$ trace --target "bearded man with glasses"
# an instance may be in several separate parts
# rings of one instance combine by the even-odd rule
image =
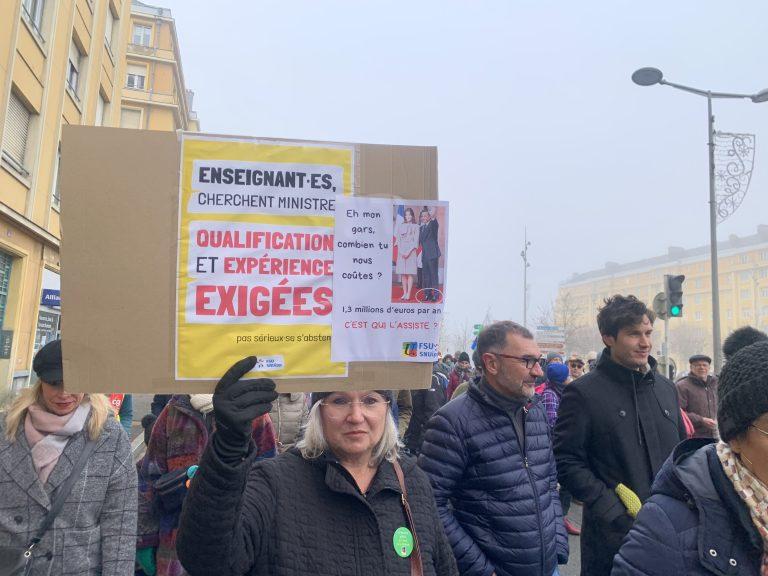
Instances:
[[[549,576],[558,573],[557,564],[566,564],[568,557],[568,545],[558,493],[555,463],[545,412],[534,392],[536,378],[542,375],[539,348],[529,330],[513,322],[503,321],[488,326],[477,337],[477,352],[483,366],[483,378],[470,384],[468,392],[444,405],[429,422],[418,463],[431,480],[439,513],[462,575],[471,576]]]

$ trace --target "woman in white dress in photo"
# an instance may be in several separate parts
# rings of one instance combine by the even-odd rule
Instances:
[[[395,267],[395,271],[400,277],[402,289],[402,295],[400,300],[407,301],[411,299],[411,293],[413,289],[414,278],[417,273],[417,255],[419,232],[419,226],[416,222],[414,212],[412,208],[406,208],[403,217],[403,222],[398,223],[395,235],[395,242],[398,248],[398,254]]]

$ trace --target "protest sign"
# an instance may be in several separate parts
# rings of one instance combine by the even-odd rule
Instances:
[[[268,266],[282,272],[306,271],[311,274],[289,274],[290,300],[280,291],[279,308],[305,309],[304,302],[293,300],[296,286],[322,287],[329,279],[323,268],[327,256],[323,244],[271,245],[270,262],[248,260],[237,246],[267,241],[268,234],[285,225],[299,235],[313,232],[323,237],[333,232],[333,219],[323,215],[324,207],[318,200],[302,215],[268,211],[270,190],[255,195],[263,198],[244,201],[258,211],[233,218],[228,212],[198,212],[187,202],[186,253],[180,245],[182,152],[180,138],[176,133],[79,126],[63,127],[61,173],[62,213],[61,285],[64,370],[67,387],[73,391],[154,393],[165,392],[195,393],[212,391],[221,372],[197,380],[176,378],[176,344],[180,315],[187,313],[187,298],[176,299],[178,286],[219,285],[219,259],[214,272],[204,272],[210,257],[227,257],[234,286],[247,286],[257,266]],[[351,151],[350,188],[355,197],[401,198],[416,205],[437,198],[437,161],[435,148],[242,139],[246,142],[303,147],[316,154],[318,148]],[[280,391],[383,389],[429,387],[431,371],[429,362],[348,362],[346,375],[318,377],[289,375],[276,380]],[[247,309],[240,308],[239,290],[203,291],[200,316],[251,315],[249,291]],[[243,330],[247,323],[225,324],[189,322],[189,329],[204,328],[195,344],[199,353],[212,355],[206,348],[220,346],[214,336],[222,329]],[[222,195],[199,207],[230,210],[235,194],[216,188],[220,183],[201,182],[212,187],[205,193]],[[298,330],[331,330],[323,322],[303,324],[285,322],[270,329],[281,335]],[[332,166],[317,173],[329,174],[333,183],[339,163],[294,157],[286,164]],[[332,370],[336,364],[330,361],[330,344],[326,342],[323,363]],[[281,281],[266,280],[276,274],[266,274],[264,286],[272,291]],[[248,163],[254,159],[246,157],[209,159]],[[232,343],[244,356],[252,353],[245,344]],[[284,365],[302,366],[283,352]],[[294,202],[303,202],[301,191],[295,189]],[[299,264],[283,261],[293,259],[318,261]],[[266,165],[286,159],[257,159]],[[258,354],[277,357],[270,347]],[[239,172],[241,181],[248,182],[246,172]],[[288,249],[297,253],[294,257],[281,253]]]
[[[346,197],[338,199],[335,230],[334,298],[332,359],[340,361],[363,360],[394,360],[420,362],[433,362],[437,360],[439,331],[442,314],[445,280],[444,267],[441,281],[439,262],[446,262],[447,203],[426,200],[409,206],[400,200]],[[420,224],[415,219],[418,212]]]
[[[182,165],[179,219],[176,366],[176,379],[211,379],[223,373],[229,365],[246,355],[257,355],[259,361],[254,371],[270,377],[335,376],[347,374],[345,362],[330,362],[335,197],[352,194],[354,148],[350,146],[215,138],[185,134],[182,140]]]
[[[565,345],[566,337],[564,329],[558,326],[540,325],[536,327],[536,341],[543,355],[544,354],[554,353],[565,356]]]

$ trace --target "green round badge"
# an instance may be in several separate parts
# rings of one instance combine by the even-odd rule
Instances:
[[[406,527],[400,527],[395,532],[393,538],[393,546],[396,552],[400,557],[405,558],[409,557],[412,552],[414,544],[413,536],[410,530]]]

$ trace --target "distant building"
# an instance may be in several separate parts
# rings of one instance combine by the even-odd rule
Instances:
[[[129,32],[127,36],[125,80],[122,92],[120,127],[131,128],[174,131],[178,129],[189,131],[199,131],[199,122],[196,114],[192,109],[194,93],[186,88],[181,61],[175,23],[170,10],[152,6],[135,0],[131,3]]]
[[[62,202],[58,185],[61,127],[66,124],[117,126],[133,123],[133,127],[167,130],[199,130],[198,121],[192,107],[192,93],[185,88],[174,24],[169,11],[126,0],[73,0],[67,3],[50,0],[21,0],[0,3],[0,393],[11,387],[25,386],[30,380],[31,359],[38,348],[60,334],[60,210]]]
[[[712,353],[712,302],[709,245],[692,248],[670,247],[666,254],[626,264],[608,262],[603,268],[574,275],[560,285],[555,308],[557,318],[567,318],[571,327],[596,326],[595,316],[604,299],[614,294],[633,294],[651,306],[655,295],[663,290],[663,275],[668,274],[685,274],[683,318],[670,320],[671,341],[670,346],[671,354],[681,369],[686,368],[688,356],[695,352]],[[723,338],[734,329],[747,324],[764,329],[768,328],[768,226],[760,225],[754,235],[743,237],[733,235],[718,244],[721,324],[721,333]],[[663,328],[657,325],[658,336],[654,339],[654,354],[658,353],[663,336]]]

